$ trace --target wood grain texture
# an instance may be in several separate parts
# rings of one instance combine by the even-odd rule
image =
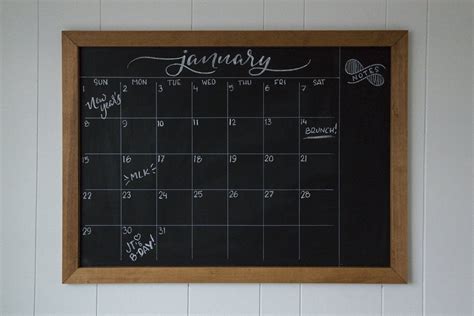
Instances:
[[[160,46],[164,47],[201,46],[243,46],[250,45],[263,47],[276,46],[318,46],[322,47],[335,46],[393,46],[406,32],[394,30],[394,31],[275,31],[160,31],[63,31],[78,47],[93,47],[114,46],[118,47],[129,46]]]
[[[391,268],[314,268],[246,267],[111,267],[103,268],[78,268],[64,283],[184,283],[299,283],[403,283],[403,279]]]
[[[277,283],[407,283],[407,104],[407,72],[408,44],[406,31],[245,31],[202,31],[198,32],[180,31],[151,31],[109,32],[83,31],[63,31],[63,283],[139,283],[162,282],[241,282],[256,283],[260,282]],[[78,55],[79,47],[104,46],[247,46],[252,46],[388,46],[392,47],[391,100],[391,153],[390,180],[391,260],[390,267],[384,268],[352,267],[322,268],[290,267],[286,268],[266,267],[198,267],[180,268],[176,267],[104,268],[79,268],[79,123],[78,68],[79,62]]]
[[[64,283],[79,266],[79,165],[79,97],[78,92],[79,88],[78,57],[78,48],[67,36],[63,35],[62,40],[62,46],[63,62],[62,66],[63,80],[63,232],[63,262],[62,277]]]
[[[391,108],[390,131],[390,204],[391,251],[390,253],[391,261],[391,267],[395,270],[406,283],[408,275],[407,240],[407,165],[408,158],[407,147],[407,92],[408,70],[408,33],[405,33],[396,44],[392,46],[391,53],[392,64],[391,79]]]

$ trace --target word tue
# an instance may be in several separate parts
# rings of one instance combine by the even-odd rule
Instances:
[[[133,240],[127,242],[126,247],[126,253],[129,254],[129,258],[134,262],[139,258],[143,257],[144,255],[153,250],[156,245],[155,241],[151,233],[149,236],[149,240],[146,242],[142,242],[142,237],[140,233],[138,233],[134,235]]]
[[[175,77],[181,74],[184,69],[186,69],[194,73],[207,75],[215,73],[220,65],[248,66],[249,68],[248,72],[250,76],[258,76],[267,71],[270,72],[290,72],[300,70],[306,67],[312,62],[310,58],[307,63],[299,67],[283,69],[270,69],[271,57],[262,56],[258,58],[254,56],[252,50],[248,49],[245,54],[232,54],[220,55],[215,52],[207,56],[198,57],[196,54],[192,54],[188,55],[188,50],[183,50],[183,56],[175,57],[140,56],[133,59],[127,64],[127,69],[132,64],[139,60],[171,61],[177,61],[166,66],[165,70],[167,75],[170,76]],[[205,71],[200,71],[192,67],[201,65],[210,67],[213,70]]]
[[[92,97],[90,101],[85,104],[86,108],[87,106],[89,110],[95,109],[101,112],[100,116],[102,119],[106,119],[108,111],[108,109],[116,105],[120,106],[121,104],[121,95],[116,92],[113,92],[109,99],[106,94],[102,94],[101,96],[97,97]]]

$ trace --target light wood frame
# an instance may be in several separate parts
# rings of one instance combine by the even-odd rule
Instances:
[[[63,212],[62,283],[131,283],[180,282],[249,282],[342,283],[408,283],[407,232],[407,109],[408,31],[124,31],[62,31],[63,118]],[[108,47],[178,47],[236,46],[281,47],[316,46],[320,47],[337,46],[382,46],[391,47],[391,102],[390,137],[390,267],[188,267],[80,267],[79,225],[80,211],[80,162],[79,47]]]

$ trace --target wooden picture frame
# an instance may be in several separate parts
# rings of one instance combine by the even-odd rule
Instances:
[[[408,31],[144,31],[106,32],[92,31],[62,31],[63,119],[63,212],[62,283],[124,283],[185,282],[234,282],[245,283],[249,282],[342,283],[406,283],[408,279],[407,234],[407,99]],[[80,267],[79,223],[80,211],[80,156],[79,51],[80,47],[110,47],[137,46],[147,47],[214,46],[256,46],[263,47],[276,46],[280,47],[291,46],[379,46],[391,47],[391,107],[390,130],[390,267],[174,267],[104,267],[90,268]]]

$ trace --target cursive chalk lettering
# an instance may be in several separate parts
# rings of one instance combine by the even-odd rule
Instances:
[[[114,93],[109,97],[104,93],[99,96],[95,97],[91,97],[90,101],[86,102],[85,106],[90,110],[99,110],[100,112],[100,117],[103,119],[107,119],[108,109],[116,105],[119,106],[121,105],[121,95],[116,92],[112,92]]]
[[[198,56],[195,54],[189,54],[188,50],[184,50],[182,56],[174,57],[140,56],[133,59],[127,64],[127,69],[134,63],[140,60],[144,60],[167,61],[172,62],[165,67],[165,71],[168,76],[175,77],[180,75],[185,69],[194,73],[204,75],[214,74],[220,65],[247,66],[249,75],[252,76],[259,76],[266,72],[290,72],[300,70],[306,67],[311,63],[311,58],[303,65],[292,68],[285,68],[281,69],[275,68],[270,68],[271,58],[266,56],[256,57],[250,48],[243,55],[242,53],[221,55],[215,52],[205,56]],[[207,66],[207,70],[200,70],[196,68],[200,66]]]

